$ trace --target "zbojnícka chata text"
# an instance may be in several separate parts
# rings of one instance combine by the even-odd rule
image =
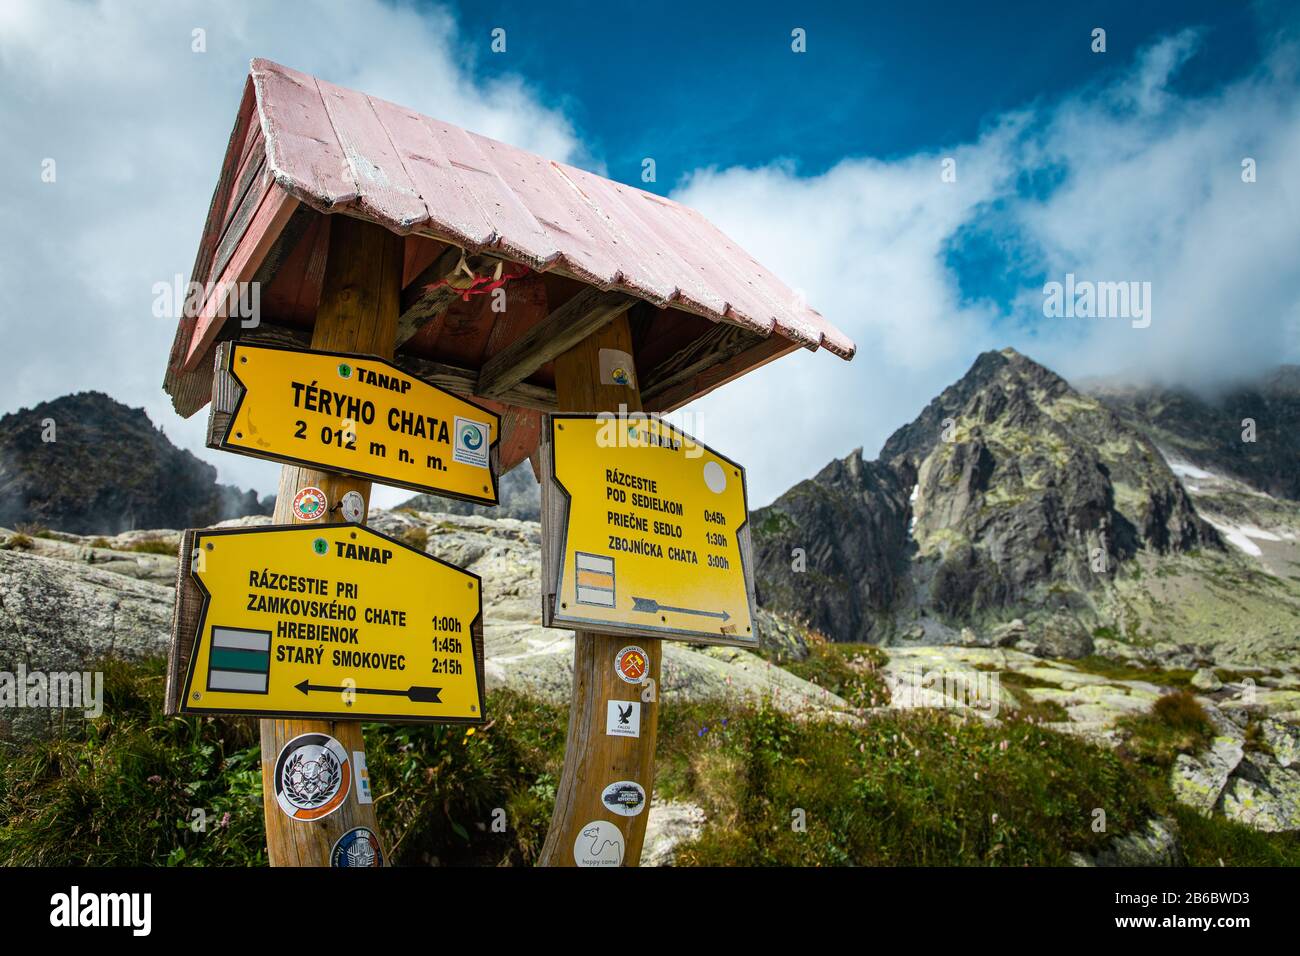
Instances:
[[[744,469],[656,415],[548,415],[543,444],[543,531],[546,577],[543,616],[548,627],[597,627],[606,632],[755,647],[752,561]]]

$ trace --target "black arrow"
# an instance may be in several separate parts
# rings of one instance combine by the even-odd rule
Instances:
[[[441,687],[411,686],[407,690],[333,686],[309,684],[309,680],[305,679],[294,687],[305,695],[312,691],[339,693],[353,692],[351,693],[393,696],[404,696],[413,702],[424,703],[442,703],[439,696]]]
[[[653,613],[661,611],[666,611],[718,618],[724,621],[731,619],[728,611],[711,611],[677,607],[659,604],[656,599],[633,597],[634,605],[632,610]]]

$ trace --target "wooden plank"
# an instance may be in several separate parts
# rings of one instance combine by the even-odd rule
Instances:
[[[575,633],[573,683],[565,756],[552,821],[538,862],[545,866],[575,866],[575,842],[584,828],[599,820],[618,828],[623,837],[622,866],[639,865],[653,791],[661,674],[662,640],[646,637],[638,641],[649,660],[648,678],[643,685],[629,685],[618,676],[613,663],[626,638],[581,631]],[[642,410],[636,388],[600,384],[598,350],[612,348],[631,353],[632,343],[627,318],[622,314],[556,360],[557,391],[563,410],[590,412],[617,410],[622,404],[632,411]],[[645,811],[630,817],[611,814],[601,801],[602,789],[616,781],[635,781],[645,792]],[[627,737],[605,733],[609,700],[641,700],[640,737]],[[563,494],[543,483],[543,507],[560,508]],[[556,555],[546,553],[556,542],[543,542],[543,566],[554,574]]]
[[[218,282],[227,283],[250,281],[258,267],[268,254],[300,203],[277,185],[272,184],[263,198],[260,205]],[[201,362],[208,360],[210,348],[224,324],[216,320],[217,298],[214,294],[206,303],[195,327],[184,369],[190,371],[198,368]]]
[[[565,303],[511,344],[486,362],[480,372],[477,393],[486,397],[498,398],[546,364],[583,341],[624,313],[637,300],[627,294],[587,288]]]
[[[365,353],[390,358],[398,313],[402,262],[402,238],[374,224],[342,217],[331,225],[328,269],[311,341],[313,349]],[[294,820],[279,809],[275,794],[274,766],[286,742],[303,733],[324,733],[336,738],[348,753],[365,751],[360,721],[283,719],[260,721],[265,823],[269,858],[272,866],[328,866],[331,847],[345,832],[362,825],[379,835],[374,806],[349,799],[329,817],[313,822]],[[293,515],[292,502],[298,490],[310,485],[321,489],[333,504],[351,490],[360,493],[368,510],[371,482],[333,473],[292,466],[282,466],[274,519],[277,524],[302,523]],[[323,519],[329,523],[342,520],[341,511],[332,511]]]
[[[211,266],[203,281],[211,281],[222,274],[271,184],[271,177],[267,169],[264,151],[259,149],[250,159],[243,171],[241,180],[237,183],[232,202],[232,210],[226,222]]]
[[[449,306],[459,298],[463,290],[447,283],[458,278],[462,286],[468,284],[468,277],[458,269],[465,251],[456,246],[449,246],[437,259],[420,273],[402,292],[401,314],[398,321],[396,347],[399,348],[431,321],[443,314]],[[465,258],[466,265],[477,275],[492,274],[501,260],[489,256],[474,255]]]
[[[226,433],[230,420],[235,413],[244,390],[235,377],[229,370],[229,354],[232,342],[224,342],[217,345],[215,353],[212,399],[206,441],[207,447],[218,447],[221,439]]]
[[[764,341],[762,337],[745,328],[727,323],[719,323],[661,362],[647,374],[642,375],[642,399],[650,403],[655,397]]]
[[[646,411],[667,412],[677,409],[727,383],[801,347],[778,335],[772,335],[753,346],[718,365],[708,368],[679,383],[666,388],[658,393],[646,405]]]
[[[427,359],[407,353],[401,353],[392,360],[398,367],[414,376],[462,397],[483,400],[475,394],[478,378],[478,371],[443,362]],[[310,335],[307,331],[274,324],[265,323],[255,330],[251,330],[240,336],[239,341],[254,344],[260,343],[299,348],[310,348]],[[506,393],[498,402],[541,411],[554,411],[557,407],[554,389],[522,382]]]
[[[172,639],[169,645],[164,700],[164,713],[170,717],[179,713],[180,696],[202,613],[202,594],[190,573],[193,556],[195,530],[185,530],[182,535],[178,555],[175,604],[173,610]]]

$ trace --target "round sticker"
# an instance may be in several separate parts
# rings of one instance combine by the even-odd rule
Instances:
[[[649,662],[646,653],[642,648],[633,645],[624,647],[617,652],[615,665],[617,674],[623,681],[633,684],[639,684],[643,682],[648,674]]]
[[[724,469],[715,461],[709,461],[704,466],[703,475],[706,486],[716,494],[720,494],[726,489],[727,479]]]
[[[574,843],[574,856],[575,864],[580,867],[621,867],[624,851],[623,834],[616,825],[604,820],[595,820],[583,827]]]
[[[372,867],[377,868],[383,866],[383,856],[377,836],[368,827],[357,827],[343,834],[334,845],[331,852],[330,863],[331,867]]]
[[[463,424],[460,436],[462,445],[466,448],[472,451],[477,451],[483,445],[483,433],[481,427],[475,423],[467,422]]]
[[[365,501],[361,494],[355,491],[349,491],[342,496],[341,503],[341,511],[345,521],[349,522],[360,523],[364,520],[365,512]]]
[[[353,372],[352,366],[347,363],[341,363],[337,366],[337,370],[340,377],[344,379],[351,379]]]
[[[351,786],[351,767],[348,754],[337,740],[325,734],[309,733],[294,738],[286,743],[278,756],[274,778],[277,802],[282,810],[294,819],[307,821],[323,819],[343,805]]]
[[[307,487],[298,491],[292,502],[292,509],[295,516],[301,520],[308,521],[320,519],[327,512],[328,500],[325,494],[321,489],[314,487]]]
[[[641,813],[645,806],[646,798],[644,789],[634,781],[618,781],[607,786],[602,792],[602,804],[611,812],[627,817],[635,816]]]

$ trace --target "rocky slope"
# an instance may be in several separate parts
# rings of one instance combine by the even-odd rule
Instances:
[[[31,538],[0,527],[0,671],[12,671],[19,665],[49,671],[78,670],[108,656],[135,658],[165,654],[169,639],[179,532],[164,530],[130,532],[108,540],[60,533],[50,538]],[[426,551],[483,576],[487,687],[507,686],[553,702],[568,701],[571,685],[572,633],[540,627],[540,527],[535,522],[377,509],[370,516],[370,525],[383,533],[427,542]],[[838,711],[846,705],[838,697],[747,651],[733,648],[704,648],[666,641],[662,683],[665,700],[720,697],[767,697],[787,711]],[[806,653],[801,629],[763,611],[759,625],[772,656],[797,659]],[[268,524],[270,518],[259,516],[224,522],[222,526]],[[124,550],[144,546],[164,554]]]
[[[1185,388],[1131,385],[1112,381],[1083,382],[1083,390],[1115,411],[1126,422],[1146,434],[1168,454],[1194,466],[1236,480],[1268,495],[1300,501],[1300,380],[1300,366],[1284,365],[1251,379],[1201,395]],[[1247,423],[1253,423],[1253,436]]]
[[[459,515],[476,515],[492,518],[511,518],[526,521],[540,521],[540,485],[533,473],[530,462],[525,461],[500,478],[498,490],[498,505],[494,508],[428,494],[419,494],[403,502],[398,508],[422,512],[445,513]]]
[[[216,483],[216,469],[175,446],[150,421],[142,408],[132,409],[99,392],[81,392],[0,417],[0,526],[36,525],[81,534],[112,534],[135,528],[197,527],[244,514],[270,514],[271,501],[259,502],[255,493]]]
[[[912,639],[935,643],[957,641],[963,625],[988,630],[1016,616],[1064,633],[1061,638],[1086,648],[1086,635],[1103,621],[1099,599],[1122,565],[1139,554],[1169,555],[1223,547],[1217,532],[1198,516],[1189,496],[1153,443],[1099,402],[1081,394],[1054,373],[1011,349],[981,354],[967,374],[930,403],[915,421],[896,431],[875,462],[864,461],[858,450],[755,513],[760,603],[803,617],[835,640],[883,642]],[[807,554],[806,572],[795,566],[790,554],[801,547]]]

